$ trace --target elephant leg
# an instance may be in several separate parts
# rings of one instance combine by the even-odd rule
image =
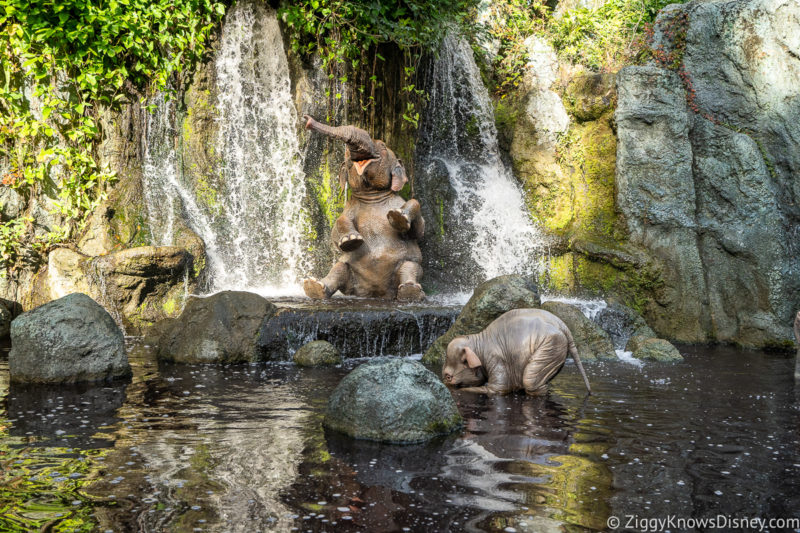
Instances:
[[[332,234],[334,236],[334,242],[342,251],[347,252],[353,251],[363,244],[363,238],[360,233],[356,230],[353,220],[341,214],[336,220]]]
[[[387,217],[392,227],[400,233],[404,233],[410,230],[412,226],[418,221],[422,221],[420,204],[416,199],[410,199],[400,208],[391,210],[387,213]]]
[[[398,281],[397,300],[420,301],[425,298],[425,294],[419,282],[422,276],[422,267],[418,263],[410,261],[406,261],[399,268],[397,274]]]
[[[326,299],[333,295],[336,291],[344,288],[348,280],[350,273],[348,263],[338,262],[331,269],[326,277],[321,280],[313,278],[308,278],[303,281],[303,288],[307,296],[313,299]]]
[[[526,393],[531,396],[543,395],[546,391],[546,384],[560,371],[564,364],[566,358],[567,344],[566,338],[562,336],[557,336],[550,339],[539,348],[524,369],[522,380]]]

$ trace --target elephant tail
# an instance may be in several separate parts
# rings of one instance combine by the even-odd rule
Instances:
[[[588,378],[583,366],[576,346],[572,334],[567,329],[568,350],[570,354],[574,360],[583,379],[587,390],[588,394],[591,394],[591,389]]]

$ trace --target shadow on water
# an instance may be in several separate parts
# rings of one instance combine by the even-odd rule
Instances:
[[[462,432],[421,445],[395,446],[351,439],[323,430],[321,423],[326,400],[337,383],[358,361],[334,369],[299,369],[290,364],[263,363],[228,367],[157,365],[149,348],[135,345],[130,352],[135,375],[130,385],[28,390],[11,387],[0,422],[9,428],[0,437],[16,446],[35,444],[53,463],[69,449],[73,455],[94,454],[70,493],[101,531],[311,531],[528,531],[605,530],[608,517],[716,516],[791,517],[800,506],[798,419],[791,360],[767,354],[722,348],[682,347],[686,362],[674,366],[648,362],[642,367],[619,362],[587,364],[595,395],[585,398],[575,366],[569,364],[551,384],[548,396],[490,398],[454,391],[465,425]],[[35,516],[57,520],[63,509]]]

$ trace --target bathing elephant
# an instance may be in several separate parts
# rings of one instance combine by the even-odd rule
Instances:
[[[408,180],[403,164],[382,141],[372,139],[366,131],[352,126],[332,127],[318,122],[305,114],[306,128],[344,142],[346,146],[345,161],[339,176],[339,184],[343,189],[349,187],[351,194],[340,217],[335,221],[331,236],[334,243],[343,253],[325,278],[318,280],[310,277],[304,280],[303,287],[307,296],[317,299],[328,298],[338,290],[347,295],[418,301],[426,297],[418,280],[422,277],[421,252],[417,241],[424,236],[424,221],[420,213],[420,204],[414,199],[406,201],[397,194]]]
[[[580,360],[572,335],[565,323],[549,312],[539,309],[515,309],[502,314],[480,333],[455,337],[448,345],[442,373],[445,384],[471,392],[502,395],[517,390],[525,390],[528,395],[538,395],[544,392],[546,384],[561,370],[568,352],[573,357],[586,385],[587,391],[591,392],[589,382]]]

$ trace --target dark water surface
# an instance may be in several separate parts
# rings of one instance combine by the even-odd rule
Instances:
[[[82,487],[100,531],[334,531],[537,531],[606,530],[609,517],[619,517],[623,526],[636,516],[640,531],[653,526],[644,519],[676,517],[784,518],[800,516],[800,449],[798,405],[792,380],[793,358],[726,348],[682,347],[687,361],[673,366],[647,362],[642,368],[621,361],[586,365],[595,394],[585,398],[575,366],[568,366],[551,384],[546,398],[491,397],[454,393],[466,423],[463,432],[423,445],[402,447],[352,440],[323,431],[320,420],[329,393],[358,360],[336,369],[299,369],[290,364],[265,363],[230,367],[158,365],[147,348],[135,345],[130,352],[135,375],[131,383],[111,386],[42,388],[12,386],[0,408],[0,425],[8,425],[6,438],[16,446],[35,446],[63,453],[63,449],[93,450],[102,468],[95,481]],[[7,363],[0,362],[0,395],[7,385]],[[773,524],[769,531],[786,530]]]

